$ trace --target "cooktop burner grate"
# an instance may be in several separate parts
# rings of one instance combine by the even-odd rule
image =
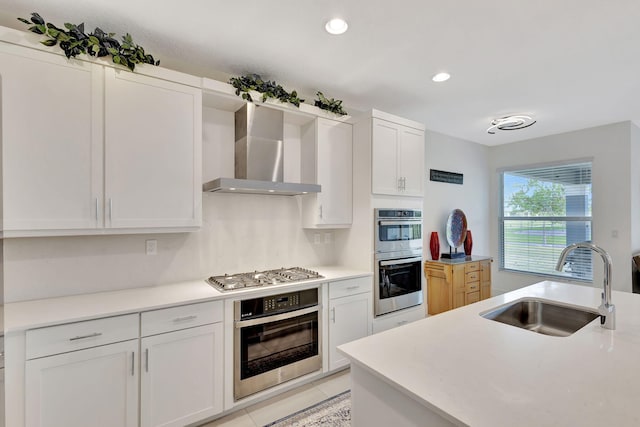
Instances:
[[[295,282],[323,278],[318,272],[300,267],[293,267],[289,268],[284,268],[259,272],[258,271],[235,274],[209,277],[206,281],[215,288],[222,291],[227,291],[252,287],[257,287],[281,284],[291,282]]]

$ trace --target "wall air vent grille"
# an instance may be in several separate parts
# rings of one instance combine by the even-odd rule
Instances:
[[[528,127],[532,125],[537,122],[532,117],[525,115],[513,115],[495,119],[491,121],[491,126],[487,129],[487,133],[491,134],[495,134],[497,130],[505,131],[523,129]]]

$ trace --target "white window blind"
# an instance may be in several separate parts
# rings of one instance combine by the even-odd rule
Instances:
[[[579,249],[570,254],[562,272],[556,272],[555,267],[562,249],[572,243],[591,240],[592,193],[591,188],[591,162],[575,163],[502,172],[502,197],[500,223],[500,257],[502,269],[548,275],[569,277],[580,280],[592,280],[592,255],[589,250]]]

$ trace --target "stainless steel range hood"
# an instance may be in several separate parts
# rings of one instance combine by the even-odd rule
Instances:
[[[314,184],[286,183],[283,178],[284,146],[283,142],[284,124],[284,114],[281,110],[258,106],[252,103],[248,103],[235,113],[235,178],[219,178],[203,184],[203,192],[234,192],[258,194],[294,195],[320,192],[321,186]]]

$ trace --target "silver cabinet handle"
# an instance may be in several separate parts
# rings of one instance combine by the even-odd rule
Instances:
[[[112,200],[113,199],[109,198],[109,220],[112,221],[112,217],[113,205]]]
[[[132,352],[131,359],[131,376],[134,376],[135,374],[135,352]]]
[[[99,213],[98,215],[99,207],[99,200],[97,196],[95,199],[95,217],[96,223],[98,222],[99,218]]]
[[[350,286],[345,289],[347,290],[355,290],[359,288],[359,286]]]
[[[335,307],[331,309],[332,313],[332,322],[335,323]]]
[[[149,372],[149,348],[145,349],[145,371],[148,372]]]
[[[199,316],[195,315],[189,315],[191,316],[180,317],[173,319],[173,322],[182,322],[196,319]]]
[[[69,341],[73,341],[90,338],[98,337],[102,335],[102,333],[94,332],[94,333],[86,335],[73,337],[69,339]]]
[[[320,205],[319,208],[319,218],[321,218],[322,220],[323,216],[323,212],[322,205]]]
[[[398,324],[396,325],[400,326],[408,323],[408,321],[406,320],[404,320],[396,323]]]

